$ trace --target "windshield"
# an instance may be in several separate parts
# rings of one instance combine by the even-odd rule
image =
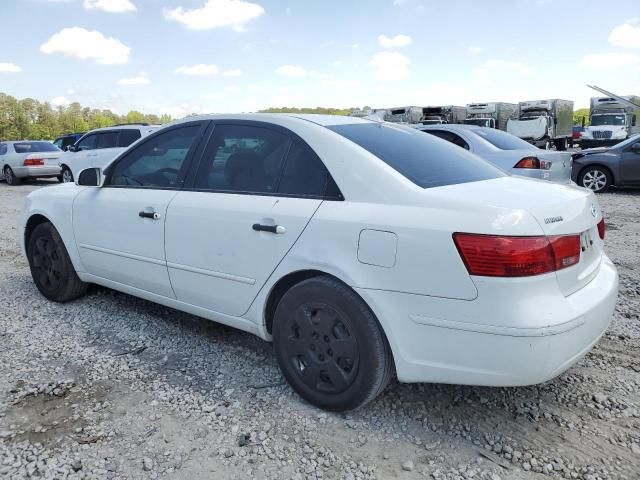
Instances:
[[[464,124],[473,125],[484,127],[488,127],[489,125],[490,119],[484,118],[468,118],[470,119],[465,119],[463,122]]]
[[[35,141],[33,142],[26,142],[14,143],[14,148],[17,153],[23,153],[46,152],[59,151],[59,148],[51,143],[43,141]]]
[[[504,176],[504,173],[489,163],[457,146],[433,136],[411,128],[393,125],[376,123],[364,123],[329,126],[328,128],[358,145],[374,155],[420,187],[425,188],[487,180]]]
[[[473,129],[472,132],[478,135],[494,146],[502,150],[537,150],[537,147],[511,134],[499,130],[491,129]]]
[[[617,149],[621,148],[623,149],[630,145],[639,141],[640,141],[640,134],[636,134],[621,142],[612,147]]]
[[[600,126],[607,125],[624,126],[625,124],[625,115],[609,114],[600,114],[591,116],[590,126]]]

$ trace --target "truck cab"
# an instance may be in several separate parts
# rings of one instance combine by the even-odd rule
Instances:
[[[582,134],[581,139],[582,148],[588,148],[614,145],[624,140],[634,134],[640,132],[637,125],[637,118],[640,114],[640,107],[634,108],[614,98],[608,97],[595,97],[591,99],[590,120],[590,124]],[[619,97],[631,101],[638,100],[638,97],[629,96],[627,97]]]

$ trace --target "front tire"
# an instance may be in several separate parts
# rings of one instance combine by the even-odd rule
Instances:
[[[86,292],[88,285],[80,280],[76,273],[60,235],[51,223],[43,223],[36,226],[28,241],[27,254],[32,277],[37,288],[47,299],[57,302],[66,302],[82,296]]]
[[[11,186],[15,186],[20,184],[21,182],[19,178],[15,176],[15,175],[13,171],[10,166],[6,165],[3,172],[4,174],[4,178],[7,184]]]
[[[605,192],[612,184],[612,175],[606,168],[598,166],[590,166],[581,171],[578,180],[578,184],[583,187],[587,188],[597,193]]]
[[[347,286],[335,279],[327,276],[319,276],[304,281],[294,286],[285,294],[277,306],[274,318],[273,334],[276,357],[284,376],[295,391],[311,404],[327,410],[344,411],[359,408],[372,400],[382,392],[390,380],[393,370],[392,356],[385,336],[377,320],[364,301]]]

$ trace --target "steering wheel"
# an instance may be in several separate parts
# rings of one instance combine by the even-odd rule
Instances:
[[[162,179],[162,183],[169,185],[173,185],[177,179],[179,174],[179,170],[174,168],[169,167],[165,167],[154,172],[153,176],[157,179]]]

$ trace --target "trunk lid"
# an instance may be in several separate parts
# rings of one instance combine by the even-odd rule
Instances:
[[[548,170],[542,170],[542,178],[553,182],[562,183],[568,183],[571,181],[572,165],[572,160],[571,153],[567,152],[558,152],[541,150],[534,155],[546,162],[551,162],[551,168]]]
[[[36,159],[42,159],[44,164],[43,166],[50,167],[55,166],[59,166],[59,158],[62,153],[61,151],[46,151],[44,152],[37,152],[31,153],[25,156],[23,160]]]
[[[533,216],[546,236],[563,235],[581,235],[582,248],[579,263],[556,272],[557,281],[563,294],[567,296],[582,288],[593,279],[599,270],[603,251],[603,242],[598,235],[597,224],[603,218],[596,196],[587,189],[571,185],[564,185],[535,180],[522,179],[513,176],[498,179],[464,184],[466,190],[464,196],[476,205],[480,204],[514,210],[521,209]],[[491,230],[491,226],[486,226],[488,230],[468,233],[478,233],[497,234]],[[539,235],[539,232],[531,232],[531,235]]]

